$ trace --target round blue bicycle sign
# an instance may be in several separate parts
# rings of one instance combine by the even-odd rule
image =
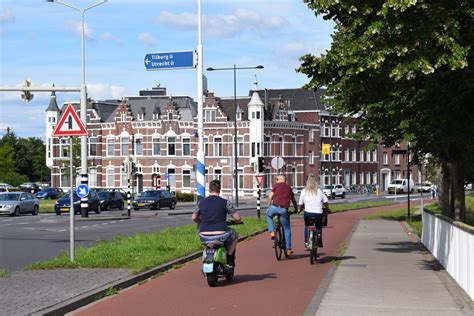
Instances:
[[[87,185],[85,184],[80,184],[76,189],[76,193],[78,197],[83,198],[87,197],[89,194],[89,189]]]

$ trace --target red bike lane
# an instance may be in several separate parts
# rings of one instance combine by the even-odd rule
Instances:
[[[132,287],[114,296],[107,298],[76,311],[73,315],[299,315],[303,314],[326,274],[331,268],[331,260],[336,257],[341,244],[349,235],[358,219],[379,211],[403,207],[403,205],[388,206],[331,214],[329,218],[329,225],[323,229],[324,248],[317,249],[320,255],[316,264],[310,265],[309,254],[303,247],[303,221],[301,217],[292,216],[292,240],[295,253],[288,259],[276,260],[269,235],[265,233],[243,242],[239,243],[237,250],[236,268],[234,280],[219,279],[218,287],[210,288],[201,271],[201,263],[200,258],[143,284]]]

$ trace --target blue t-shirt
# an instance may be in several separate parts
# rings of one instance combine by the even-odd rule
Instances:
[[[198,202],[197,207],[195,211],[201,220],[201,224],[199,226],[199,232],[222,231],[227,231],[227,215],[235,213],[235,210],[230,202],[218,196],[211,195]]]

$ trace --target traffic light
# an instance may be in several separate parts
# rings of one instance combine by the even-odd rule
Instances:
[[[121,167],[121,173],[125,173],[125,162],[122,162]]]
[[[32,100],[34,96],[30,91],[23,91],[22,95],[21,93],[21,98],[26,102],[28,102]],[[24,87],[30,87],[32,82],[31,81],[30,79],[25,79],[24,83]]]
[[[258,171],[260,172],[264,172],[265,170],[265,166],[264,159],[263,157],[259,157],[258,160]]]
[[[133,175],[134,174],[135,174],[137,170],[136,164],[132,162],[132,171],[131,169]]]

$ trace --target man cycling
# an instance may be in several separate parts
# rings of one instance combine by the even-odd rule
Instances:
[[[274,230],[272,216],[276,214],[280,214],[281,222],[284,228],[286,244],[286,255],[288,256],[292,254],[291,233],[290,217],[288,211],[291,202],[292,202],[295,210],[297,210],[297,203],[291,188],[286,182],[286,175],[277,175],[276,179],[276,183],[273,187],[271,192],[268,197],[268,201],[269,207],[266,213],[266,218],[268,226],[268,230],[272,240],[274,237]]]
[[[211,241],[219,241],[224,243],[226,249],[228,265],[233,266],[235,265],[235,251],[237,243],[237,234],[235,230],[227,226],[227,217],[228,213],[236,222],[241,222],[241,215],[235,210],[230,202],[220,197],[221,184],[219,180],[212,180],[209,184],[209,196],[199,201],[195,210],[192,215],[192,220],[199,225],[199,236],[202,243],[205,243]]]

